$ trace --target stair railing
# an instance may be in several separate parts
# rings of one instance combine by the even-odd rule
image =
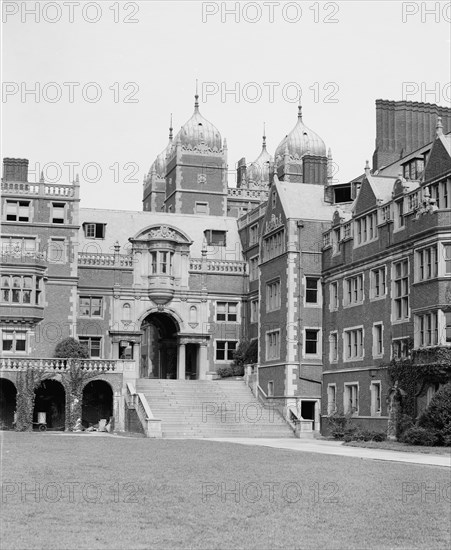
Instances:
[[[135,410],[142,426],[146,437],[153,438],[162,438],[161,420],[155,418],[143,393],[136,392],[135,388],[131,382],[127,382],[126,387],[125,399],[127,407]]]

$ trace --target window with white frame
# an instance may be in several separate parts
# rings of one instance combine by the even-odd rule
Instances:
[[[30,222],[30,201],[8,200],[6,202],[6,221]]]
[[[283,229],[264,239],[263,247],[264,257],[265,261],[276,257],[280,255],[285,252],[285,242],[284,231]]]
[[[371,270],[370,275],[370,295],[371,299],[375,299],[380,298],[385,296],[386,292],[386,270],[384,266]]]
[[[52,220],[51,218],[52,223],[57,224],[63,224],[65,223],[66,213],[66,204],[64,203],[59,203],[53,202],[52,205]]]
[[[36,237],[22,237],[10,236],[2,235],[1,240],[2,254],[6,254],[16,256],[25,256],[34,254],[36,251]]]
[[[13,330],[2,330],[2,348],[3,352],[8,353],[27,353],[27,331]]]
[[[445,335],[444,341],[446,345],[451,345],[451,311],[448,311],[444,313],[445,317]]]
[[[79,336],[80,343],[86,347],[90,358],[101,358],[101,337]]]
[[[152,275],[159,274],[168,275],[172,275],[174,253],[167,251],[150,251],[150,272]]]
[[[281,301],[281,289],[280,280],[276,280],[266,284],[266,309],[269,313],[269,311],[274,311],[280,309]]]
[[[363,328],[353,328],[344,331],[345,360],[349,361],[354,360],[360,360],[364,357],[363,336]]]
[[[348,222],[343,225],[343,239],[348,239],[352,237],[352,222]]]
[[[395,320],[400,321],[405,320],[409,318],[409,263],[407,259],[400,261],[393,264],[394,276],[393,299],[393,316]]]
[[[331,231],[331,235],[332,253],[334,255],[339,253],[340,251],[341,231],[341,227],[336,227]]]
[[[449,188],[451,187],[451,181],[449,180],[447,181],[441,182],[441,189],[443,200],[443,204],[441,208],[446,209],[450,208],[450,203],[449,198],[450,192]]]
[[[383,345],[383,323],[373,323],[373,357],[382,357],[384,352]]]
[[[333,311],[338,309],[338,282],[332,282],[329,287],[330,293],[330,310]]]
[[[204,235],[207,242],[207,245],[212,246],[226,246],[226,231],[222,230],[216,230],[210,229],[212,230],[205,230]]]
[[[320,279],[317,277],[306,277],[305,281],[306,289],[305,300],[306,304],[320,304],[320,295],[319,291],[320,287]]]
[[[336,404],[336,385],[334,384],[328,384],[327,389],[327,414],[330,415],[336,412],[337,409]]]
[[[252,323],[256,323],[258,322],[259,304],[259,299],[255,299],[250,301],[250,322]]]
[[[31,275],[15,275],[3,274],[1,277],[1,302],[11,304],[34,305],[41,305],[42,277]]]
[[[331,332],[329,338],[329,358],[330,362],[337,362],[338,360],[338,333],[336,332]]]
[[[256,256],[249,259],[249,281],[253,281],[258,279],[258,270],[259,256]]]
[[[99,297],[81,296],[79,299],[79,315],[83,317],[102,317],[102,306],[103,298]]]
[[[237,345],[237,341],[230,341],[232,340],[224,341],[219,341],[219,339],[216,343],[216,356],[215,354],[216,361],[232,361],[234,358],[234,353],[236,349]]]
[[[237,322],[238,302],[217,302],[216,307],[216,321]]]
[[[405,225],[404,212],[404,198],[402,198],[402,199],[395,202],[395,208],[396,212],[395,221],[395,229],[399,229],[404,227]]]
[[[409,355],[409,338],[400,338],[398,339],[393,339],[392,343],[393,357],[395,359],[406,359]]]
[[[91,239],[105,239],[105,234],[106,224],[100,223],[83,223],[83,226],[85,237]]]
[[[389,203],[388,205],[382,206],[380,209],[380,220],[382,224],[391,220],[391,206]]]
[[[319,344],[319,333],[320,333],[319,329],[305,329],[305,355],[317,355],[320,353]]]
[[[357,237],[356,241],[356,245],[360,245],[374,240],[378,238],[377,221],[377,211],[360,218],[355,221],[356,227],[356,233]]]
[[[445,243],[444,245],[443,243],[443,247],[444,255],[443,253],[445,266],[444,273],[446,275],[451,275],[451,243]]]
[[[345,305],[350,306],[357,305],[363,303],[364,298],[363,285],[363,274],[359,274],[352,277],[346,278],[344,281],[344,291]]]
[[[416,340],[416,347],[424,347],[438,345],[438,312],[429,312],[415,316],[415,322],[416,328],[415,332]]]
[[[266,333],[266,360],[276,359],[280,359],[280,330],[279,329],[271,331]]]
[[[370,385],[371,403],[371,416],[380,416],[381,412],[381,381],[372,381]]]
[[[344,385],[343,402],[344,400],[344,410],[345,414],[358,414],[359,408],[359,389],[357,383],[350,383]]]
[[[417,280],[420,281],[428,280],[437,277],[438,273],[438,263],[437,244],[429,247],[424,248],[416,252],[417,267],[416,271],[417,275]]]

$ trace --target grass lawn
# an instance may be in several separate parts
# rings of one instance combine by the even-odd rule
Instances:
[[[407,452],[441,455],[442,456],[451,456],[451,447],[437,447],[413,445],[409,445],[401,442],[393,441],[376,442],[374,441],[352,441],[343,444],[346,446],[360,447],[376,449],[382,449]]]
[[[0,549],[213,549],[307,549],[420,548],[435,549],[448,548],[451,542],[450,471],[444,468],[367,460],[197,440],[162,440],[76,435],[2,432],[2,501]],[[434,496],[424,491],[436,487],[439,492]]]

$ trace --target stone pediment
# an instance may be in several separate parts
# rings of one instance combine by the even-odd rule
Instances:
[[[142,230],[131,240],[133,241],[140,240],[138,241],[157,240],[166,240],[182,244],[191,244],[192,242],[184,232],[175,227],[163,224],[157,224]]]

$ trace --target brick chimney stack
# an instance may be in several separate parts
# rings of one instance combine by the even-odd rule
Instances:
[[[29,159],[5,158],[3,160],[3,181],[24,182],[28,182],[28,171]]]

